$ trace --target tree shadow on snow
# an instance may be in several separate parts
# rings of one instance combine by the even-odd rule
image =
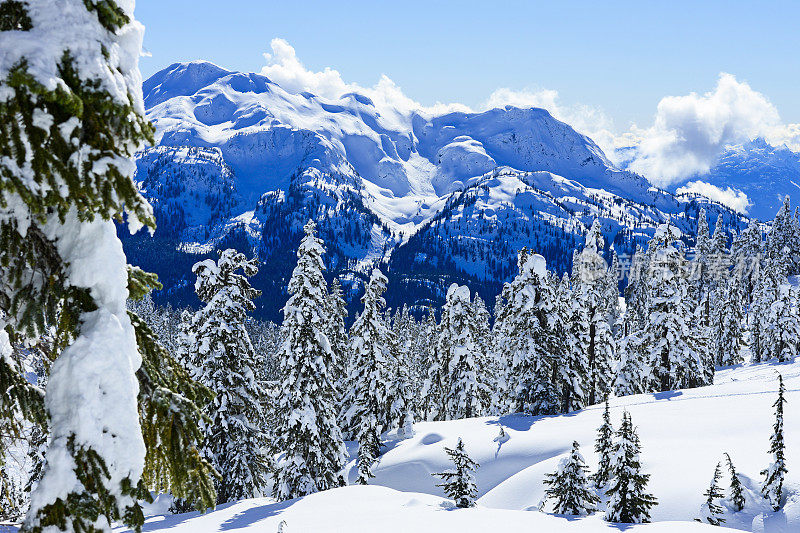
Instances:
[[[225,521],[220,526],[220,530],[225,531],[243,529],[263,520],[280,514],[299,500],[293,499],[282,502],[249,508]]]
[[[676,390],[671,390],[673,391],[668,391],[653,393],[650,395],[656,400],[671,400],[683,395],[682,391]]]

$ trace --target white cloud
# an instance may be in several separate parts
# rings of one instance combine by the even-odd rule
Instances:
[[[745,141],[760,136],[771,138],[782,125],[776,108],[764,95],[754,90],[745,82],[740,82],[731,74],[721,73],[714,90],[701,95],[694,93],[683,96],[667,96],[659,102],[653,125],[645,129],[633,127],[628,138],[637,145],[637,155],[630,165],[631,169],[648,177],[653,183],[663,186],[708,171],[726,145]]]
[[[288,92],[297,93],[306,91],[330,99],[339,99],[342,95],[353,92],[367,96],[382,110],[403,114],[413,110],[431,113],[442,113],[450,111],[471,111],[467,106],[459,104],[444,104],[438,103],[431,106],[424,106],[405,95],[400,87],[386,75],[382,75],[373,87],[363,87],[358,84],[345,82],[338,71],[326,66],[323,71],[310,71],[298,58],[295,50],[285,39],[275,38],[270,43],[271,53],[264,53],[266,64],[260,72]]]
[[[728,187],[724,190],[712,184],[701,181],[693,181],[677,189],[677,194],[698,194],[720,203],[740,213],[746,214],[752,203],[744,192]]]

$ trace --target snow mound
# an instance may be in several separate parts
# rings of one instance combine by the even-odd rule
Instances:
[[[596,516],[575,520],[535,512],[494,509],[480,506],[470,509],[456,509],[451,501],[426,494],[405,493],[378,486],[351,486],[315,494],[299,499],[278,503],[268,499],[254,499],[221,506],[215,511],[202,515],[195,513],[150,518],[144,526],[143,531],[168,531],[172,533],[205,533],[231,531],[302,533],[428,533],[459,533],[501,531],[508,533],[539,531],[549,533],[607,533],[615,528]],[[623,531],[635,533],[694,533],[718,531],[709,526],[693,523],[658,523],[625,527]]]

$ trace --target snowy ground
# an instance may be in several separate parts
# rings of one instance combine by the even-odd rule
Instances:
[[[601,514],[582,519],[555,516],[537,511],[543,492],[542,480],[577,439],[591,469],[597,461],[592,449],[596,429],[601,423],[602,405],[567,415],[548,417],[508,416],[416,424],[413,438],[390,443],[375,470],[374,487],[352,486],[282,503],[260,498],[223,506],[203,516],[197,514],[156,516],[149,518],[144,530],[175,532],[257,531],[274,532],[285,521],[284,532],[475,532],[494,531],[587,532],[615,530],[653,532],[711,531],[710,527],[694,523],[715,465],[729,452],[748,490],[746,510],[738,513],[726,512],[726,526],[748,531],[785,533],[800,532],[800,362],[791,364],[762,364],[725,369],[717,373],[715,385],[691,390],[617,398],[611,401],[612,422],[618,426],[623,409],[629,410],[641,436],[643,469],[652,475],[648,488],[660,502],[652,514],[654,524],[634,527],[612,526],[602,521]],[[784,376],[787,392],[785,431],[788,474],[785,487],[788,494],[783,510],[773,513],[758,493],[761,470],[769,464],[768,441],[774,419],[773,408],[777,387],[777,371]],[[476,476],[480,493],[477,509],[457,510],[443,497],[430,474],[449,468],[443,446],[454,446],[461,436],[471,457],[481,464]],[[504,442],[495,441],[501,424],[509,438]],[[720,483],[727,491],[727,474]]]

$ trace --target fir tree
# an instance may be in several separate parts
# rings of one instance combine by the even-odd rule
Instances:
[[[132,181],[134,153],[146,143],[153,143],[152,130],[145,117],[137,59],[141,50],[142,28],[132,18],[133,3],[66,1],[57,6],[47,2],[3,2],[0,11],[0,31],[14,35],[17,44],[5,47],[0,63],[0,155],[0,282],[0,309],[14,342],[37,338],[49,324],[58,326],[55,354],[47,394],[50,438],[47,465],[31,499],[24,530],[108,530],[115,520],[137,529],[144,521],[138,500],[150,498],[142,477],[146,454],[153,444],[144,440],[140,426],[139,403],[164,405],[153,394],[137,394],[136,382],[143,357],[152,357],[154,344],[141,328],[137,331],[124,305],[130,276],[114,222],[126,216],[129,229],[154,228],[153,212]],[[18,410],[25,419],[45,424],[41,395],[26,385],[3,353],[0,357],[0,382],[9,383],[10,398],[0,398],[0,418]],[[183,464],[183,443],[171,439],[161,446],[174,446],[170,464]],[[152,422],[163,428],[169,422],[160,416]],[[43,30],[48,44],[42,46]]]
[[[607,506],[606,521],[622,523],[640,523],[649,522],[650,516],[650,508],[656,505],[656,497],[644,491],[649,480],[649,474],[642,474],[639,459],[640,446],[639,439],[628,412],[624,412],[622,424],[617,432],[611,469],[611,479],[606,493],[609,498]]]
[[[717,502],[725,496],[719,485],[719,481],[721,477],[721,465],[717,463],[712,480],[708,489],[704,493],[706,500],[701,507],[701,518],[695,520],[718,526],[725,522],[725,519],[720,516],[723,514],[723,507]]]
[[[797,312],[798,306],[797,289],[787,282],[779,286],[776,300],[771,304],[767,318],[769,327],[768,335],[772,356],[780,362],[792,362],[798,353],[798,344],[800,340],[800,317]]]
[[[457,507],[462,508],[474,507],[477,490],[473,472],[480,466],[468,456],[460,437],[458,443],[454,449],[445,447],[445,451],[453,463],[455,469],[431,475],[442,478],[443,482],[435,486],[442,487],[446,495],[455,502]]]
[[[191,330],[196,341],[196,351],[194,358],[195,378],[215,393],[215,398],[207,408],[210,421],[206,424],[204,454],[221,476],[217,484],[218,504],[258,496],[266,483],[267,467],[266,460],[261,451],[265,444],[265,418],[262,405],[265,394],[256,380],[255,353],[245,327],[246,313],[255,309],[252,299],[260,295],[260,291],[252,288],[247,279],[257,273],[257,259],[247,260],[243,254],[230,249],[221,252],[218,261],[208,259],[194,265],[193,270],[197,277],[195,288],[199,298],[206,305],[193,317]]]
[[[762,493],[776,512],[782,504],[784,478],[787,471],[785,463],[785,448],[783,427],[784,405],[786,403],[784,386],[782,377],[779,373],[779,382],[778,397],[774,405],[776,418],[770,442],[769,454],[772,454],[773,459],[769,467],[760,473],[766,477],[762,487]]]
[[[597,489],[602,489],[607,485],[611,478],[612,454],[614,430],[611,423],[608,398],[604,404],[603,421],[602,425],[598,428],[597,438],[595,444],[595,450],[598,455],[598,469],[591,477]]]
[[[343,381],[346,375],[349,343],[349,339],[345,323],[347,316],[347,305],[343,297],[340,283],[338,278],[334,278],[331,284],[330,292],[327,298],[329,320],[328,325],[328,336],[334,356],[334,362],[331,369],[332,379],[336,385],[338,398],[342,397],[345,387]]]
[[[691,342],[690,328],[686,321],[689,313],[686,307],[687,293],[684,258],[673,244],[680,236],[680,231],[669,225],[662,225],[658,229],[650,244],[652,250],[647,282],[649,295],[645,328],[639,334],[644,355],[653,369],[653,381],[650,387],[662,391],[693,387],[704,384],[701,355],[697,349]]]
[[[437,352],[443,372],[443,381],[442,388],[445,392],[443,404],[443,419],[455,419],[482,416],[489,401],[488,387],[482,366],[482,358],[481,347],[476,338],[478,333],[474,320],[468,287],[452,284],[447,292],[445,304],[442,309]]]
[[[555,380],[558,376],[562,345],[551,328],[557,313],[554,291],[544,267],[544,259],[523,249],[518,258],[519,273],[510,284],[505,285],[503,291],[504,304],[495,324],[496,351],[505,355],[507,362],[506,378],[508,390],[508,403],[512,410],[536,415],[557,413],[560,409],[561,399],[558,385]]]
[[[139,384],[139,417],[146,448],[143,480],[151,491],[159,493],[170,493],[187,507],[202,511],[215,505],[217,497],[214,481],[218,476],[209,462],[199,451],[205,435],[200,426],[208,420],[201,410],[211,402],[213,394],[208,388],[190,378],[185,366],[169,353],[154,332],[135,312],[129,311],[143,363],[136,373]],[[160,287],[153,274],[147,274],[134,267],[129,267],[129,302],[135,302],[151,291]]]
[[[352,435],[359,443],[358,467],[359,471],[359,483],[365,484],[372,475],[371,468],[380,451],[380,435],[390,428],[390,410],[393,400],[390,396],[389,386],[393,380],[390,351],[393,336],[382,315],[385,302],[382,296],[386,289],[387,279],[377,268],[372,273],[363,298],[364,309],[357,317],[351,329],[351,361],[348,369],[347,388],[343,403],[345,411],[342,419],[346,435]]]
[[[729,366],[743,362],[742,352],[746,347],[745,334],[745,317],[743,288],[739,280],[734,277],[726,283],[719,283],[717,290],[717,306],[715,340],[715,361],[716,365]]]
[[[733,505],[736,511],[740,511],[744,509],[745,504],[745,500],[743,487],[731,459],[730,454],[725,453],[730,477],[729,500]]]
[[[284,308],[283,334],[285,339],[280,351],[280,383],[278,390],[274,451],[281,454],[276,467],[274,497],[285,500],[345,485],[341,472],[345,463],[346,453],[337,420],[335,390],[330,371],[335,359],[326,332],[328,306],[326,302],[327,288],[323,275],[324,265],[322,259],[324,251],[322,241],[315,236],[315,224],[310,220],[304,227],[305,235],[297,251],[298,261],[288,287],[290,297]]]
[[[19,483],[9,475],[3,456],[0,456],[0,522],[16,522],[21,519],[24,513],[24,509],[25,503],[22,490]]]
[[[573,306],[573,341],[570,349],[576,353],[571,356],[572,365],[576,368],[570,372],[577,378],[580,370],[585,369],[585,383],[580,386],[584,397],[573,399],[564,411],[568,411],[582,408],[584,403],[595,404],[610,391],[612,379],[611,363],[614,358],[614,341],[609,316],[609,310],[616,305],[616,297],[610,298],[608,287],[608,267],[601,254],[604,244],[599,222],[596,218],[586,237],[586,242],[583,250],[577,257],[576,276],[572,281],[571,301]]]
[[[546,499],[554,500],[554,512],[558,514],[576,515],[581,516],[587,515],[596,510],[596,505],[599,500],[595,493],[589,488],[586,473],[588,469],[580,452],[578,442],[574,440],[570,455],[560,461],[558,469],[555,473],[547,474],[544,482],[549,488],[545,491]]]
[[[441,389],[442,379],[442,370],[439,364],[439,358],[435,348],[438,342],[438,326],[433,308],[429,307],[427,317],[420,330],[420,356],[418,362],[419,375],[422,379],[420,381],[418,415],[421,420],[434,420],[441,410],[441,401],[443,394]]]

